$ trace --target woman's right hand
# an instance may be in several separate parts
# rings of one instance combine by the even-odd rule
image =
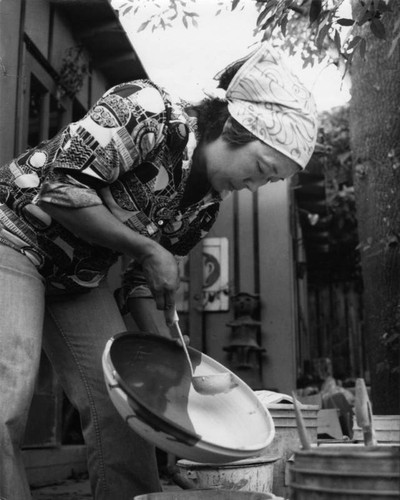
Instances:
[[[156,303],[157,309],[164,310],[167,324],[172,324],[174,313],[175,308],[176,292],[179,287],[179,269],[175,257],[168,251],[156,243],[151,250],[141,261],[142,268],[148,284]]]

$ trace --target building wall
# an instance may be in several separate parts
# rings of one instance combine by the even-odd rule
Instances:
[[[259,199],[260,257],[260,295],[262,299],[262,312],[261,317],[263,334],[267,355],[263,371],[263,381],[266,386],[279,389],[278,391],[291,394],[296,386],[296,363],[295,356],[296,320],[295,286],[292,247],[292,230],[290,214],[291,201],[289,184],[287,181],[265,186],[261,191]]]
[[[286,181],[266,186],[260,189],[257,195],[244,191],[235,194],[225,201],[216,224],[210,233],[209,237],[227,237],[229,241],[229,258],[230,294],[234,295],[241,292],[260,295],[261,346],[267,350],[261,361],[261,382],[257,380],[257,368],[236,372],[250,385],[259,389],[269,389],[290,394],[295,389],[296,379],[296,307],[295,284],[292,249],[292,236],[290,210],[291,205],[290,184]],[[231,300],[229,311],[223,312],[203,312],[204,328],[206,332],[206,353],[232,368],[228,355],[223,348],[228,346],[232,330],[227,324],[235,318]]]
[[[62,125],[70,122],[73,117],[74,102],[72,98],[64,93],[57,85],[57,77],[68,49],[78,46],[79,42],[75,39],[70,27],[64,16],[57,11],[57,5],[47,0],[0,0],[0,162],[4,164],[27,147],[28,114],[31,79],[31,75],[35,75],[48,91],[46,95],[52,94],[63,108]],[[59,446],[61,437],[62,409],[63,397],[60,386],[45,356],[41,360],[38,379],[28,421],[24,444],[25,448],[37,447],[41,448]],[[73,97],[80,104],[79,111],[84,113],[109,87],[106,76],[95,68],[91,68],[91,73],[85,79],[79,93]],[[120,272],[120,264],[114,266],[111,272],[111,281],[117,283]],[[89,63],[89,54],[84,50],[82,59]],[[51,126],[46,126],[47,131]]]
[[[29,37],[39,54],[55,72],[59,72],[64,57],[69,49],[78,45],[79,41],[75,40],[67,23],[48,0],[1,0],[0,5],[0,114],[0,162],[4,163],[19,152],[25,145],[20,137],[22,124],[21,110],[23,106],[22,101],[30,85],[27,80],[24,36]],[[75,97],[86,110],[108,87],[106,78],[94,68],[90,78],[86,77],[82,88]],[[82,59],[88,61],[88,56],[83,52]]]
[[[14,152],[15,126],[15,116],[17,100],[17,92],[19,81],[18,73],[19,53],[19,29],[21,9],[21,0],[0,1],[0,163],[3,163],[13,156]]]
[[[50,18],[51,8],[48,0],[28,0],[25,4],[24,29],[25,33],[31,38],[33,42],[43,55],[48,58],[50,46],[52,42],[50,34],[52,33],[52,28],[50,22]]]

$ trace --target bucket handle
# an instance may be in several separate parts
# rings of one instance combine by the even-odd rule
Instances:
[[[186,477],[182,474],[177,466],[170,466],[172,467],[168,467],[168,473],[172,480],[175,484],[183,489],[188,490],[197,489],[197,487],[195,483]]]

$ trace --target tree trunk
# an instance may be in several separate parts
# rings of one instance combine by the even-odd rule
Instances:
[[[357,54],[354,58],[351,71],[352,83],[352,97],[350,105],[350,129],[353,158],[355,187],[364,289],[366,352],[371,384],[371,395],[374,414],[400,414],[399,356],[400,308],[400,42],[390,58],[388,54],[394,37],[394,25],[400,14],[400,2],[390,2],[394,12],[385,16],[387,40],[381,40],[371,34],[368,24],[362,28],[367,40],[367,49],[365,62]],[[397,349],[387,349],[385,341],[397,338]]]

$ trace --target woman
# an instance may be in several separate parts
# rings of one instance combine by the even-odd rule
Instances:
[[[223,81],[235,73],[227,89],[227,101],[212,100],[193,107],[173,102],[166,92],[147,79],[118,85],[107,92],[80,121],[69,125],[54,138],[26,152],[0,169],[0,305],[2,313],[0,321],[0,378],[2,403],[0,407],[0,496],[12,500],[27,500],[30,495],[19,452],[38,367],[41,345],[51,361],[70,400],[79,411],[88,452],[88,465],[93,494],[96,500],[132,499],[134,495],[160,490],[154,449],[123,423],[108,397],[103,379],[101,356],[107,339],[127,328],[105,281],[108,269],[122,253],[135,262],[118,297],[134,302],[135,321],[148,330],[168,333],[164,319],[144,320],[143,307],[164,311],[166,323],[172,322],[179,277],[175,255],[185,255],[205,235],[216,219],[220,202],[229,191],[246,188],[254,190],[265,183],[287,178],[306,165],[314,148],[316,133],[315,111],[311,96],[282,65],[278,56],[264,43],[256,52],[221,75]]]

